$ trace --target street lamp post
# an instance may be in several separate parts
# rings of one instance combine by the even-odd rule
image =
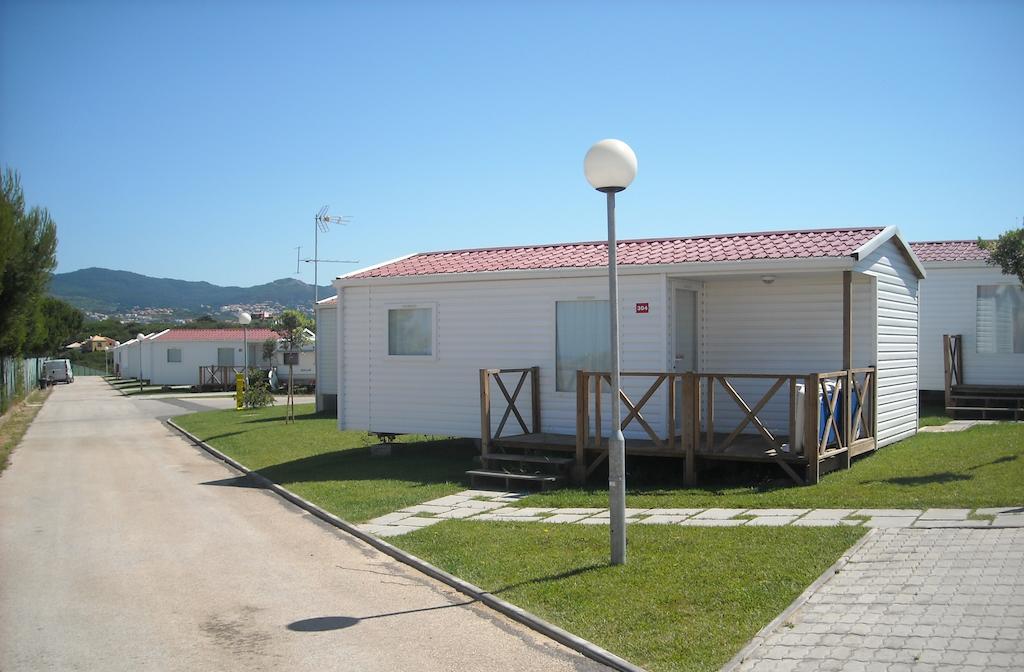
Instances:
[[[142,354],[143,346],[143,341],[145,337],[141,332],[137,336],[137,341],[139,345],[140,353],[140,360],[139,383],[139,388],[140,394],[143,390],[143,352]]]
[[[245,386],[246,391],[248,388],[248,365],[247,328],[252,319],[250,314],[241,310],[238,315],[238,321],[243,327],[243,366]]]
[[[620,140],[607,139],[594,144],[587,153],[584,162],[584,170],[587,181],[597,190],[606,194],[607,211],[610,326],[611,367],[611,418],[612,430],[608,442],[611,555],[611,565],[623,565],[626,560],[625,479],[625,439],[621,428],[619,328],[615,219],[615,194],[626,189],[635,178],[638,165],[636,155],[628,145]]]

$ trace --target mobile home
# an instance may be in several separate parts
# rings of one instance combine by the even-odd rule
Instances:
[[[918,291],[925,270],[898,230],[893,227],[756,233],[618,242],[619,307],[627,453],[684,456],[689,478],[698,459],[760,459],[778,462],[792,477],[805,468],[807,482],[816,481],[820,460],[849,457],[912,435],[917,431]],[[575,451],[577,479],[603,458],[602,437],[608,437],[608,311],[607,244],[592,242],[414,254],[336,279],[338,428],[388,433],[424,433],[481,438],[485,457],[514,426],[520,447],[534,444]]]

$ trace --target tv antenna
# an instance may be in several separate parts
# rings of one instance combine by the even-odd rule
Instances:
[[[328,233],[331,224],[346,225],[350,223],[352,217],[345,215],[328,215],[329,206],[325,205],[315,214],[314,249],[313,258],[301,259],[300,248],[297,248],[297,274],[299,267],[299,262],[314,263],[314,309],[318,299],[318,267],[319,263],[360,263],[356,260],[320,259],[318,253],[318,242],[319,232]]]

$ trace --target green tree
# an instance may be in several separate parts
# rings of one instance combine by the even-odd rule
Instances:
[[[305,329],[311,329],[313,324],[312,320],[296,310],[285,310],[274,323],[273,329],[279,334],[286,350],[296,350],[310,341]]]
[[[999,266],[1006,275],[1014,275],[1024,284],[1024,227],[1002,233],[996,241],[984,241],[979,239],[979,246],[989,251],[988,263],[995,266]]]
[[[27,355],[54,355],[65,345],[74,339],[81,330],[84,322],[84,314],[72,305],[47,295],[35,304],[35,318],[32,323],[33,329],[25,349]]]
[[[41,330],[38,304],[43,297],[51,275],[56,266],[56,248],[57,242],[56,225],[45,208],[33,207],[26,212],[24,196],[17,173],[7,168],[0,179],[0,356],[21,355],[33,334]]]

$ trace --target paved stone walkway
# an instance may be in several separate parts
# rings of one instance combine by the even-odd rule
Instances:
[[[944,433],[964,431],[974,426],[996,424],[997,421],[991,420],[954,420],[942,425],[935,425],[920,427],[918,431],[921,433]]]
[[[845,566],[816,590],[806,602],[770,633],[743,661],[731,668],[739,672],[781,672],[809,670],[856,672],[918,672],[1002,670],[1024,670],[1024,529],[893,529],[876,531],[851,557]]]
[[[973,509],[810,509],[674,508],[626,509],[628,523],[726,527],[735,526],[863,526],[875,528],[965,528],[1024,527],[1024,506]],[[545,508],[512,506],[527,493],[468,490],[393,512],[369,521],[359,527],[365,531],[383,537],[401,535],[449,519],[468,519],[488,521],[541,522],[547,524],[609,524],[608,508]]]

